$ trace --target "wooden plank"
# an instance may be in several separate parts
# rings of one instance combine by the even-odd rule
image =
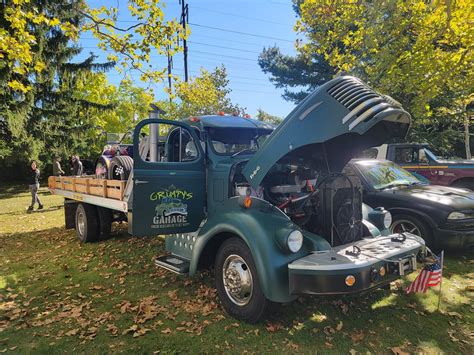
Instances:
[[[114,189],[108,189],[107,192],[109,198],[118,199],[116,200],[121,200],[122,192],[121,190],[113,188]]]
[[[86,193],[89,194],[90,194],[90,180],[92,179],[87,179],[86,182]]]
[[[104,179],[102,183],[103,185],[103,193],[102,197],[106,198],[107,196],[107,180]]]

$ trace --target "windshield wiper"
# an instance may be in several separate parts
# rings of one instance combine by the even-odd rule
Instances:
[[[403,186],[410,186],[413,184],[407,183],[394,183],[390,184],[380,188],[379,190],[391,189],[391,188]]]

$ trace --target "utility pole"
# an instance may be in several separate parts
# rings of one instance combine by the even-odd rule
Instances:
[[[186,28],[189,18],[188,14],[189,14],[188,4],[186,4],[186,0],[178,0],[181,5],[181,15],[180,24],[182,25],[184,33],[186,33]],[[186,39],[183,39],[183,48],[184,64],[184,68],[185,82],[188,82],[188,62],[187,58],[188,52],[187,43]]]
[[[172,101],[172,96],[171,98],[172,90],[172,74],[173,62],[173,58],[170,54],[170,47],[168,44],[167,49],[167,53],[168,65],[167,69],[168,73],[168,77],[169,95],[169,99],[171,103]]]

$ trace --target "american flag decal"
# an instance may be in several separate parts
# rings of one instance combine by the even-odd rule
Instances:
[[[433,287],[438,285],[441,283],[442,275],[442,263],[441,258],[437,258],[437,261],[434,263],[425,265],[420,273],[412,283],[406,290],[407,294],[414,292],[421,292],[425,293],[429,287]]]

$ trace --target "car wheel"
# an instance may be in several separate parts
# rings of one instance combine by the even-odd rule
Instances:
[[[431,229],[427,223],[423,221],[420,217],[416,217],[409,215],[394,215],[392,224],[390,227],[390,231],[393,233],[399,233],[408,232],[416,235],[424,239],[426,244],[430,247],[434,248],[433,234]]]
[[[107,179],[108,177],[108,173],[110,166],[110,160],[107,156],[102,156],[98,158],[98,159],[95,166],[95,174],[96,178],[101,179]]]
[[[237,238],[231,238],[224,242],[217,253],[215,265],[215,269],[216,285],[219,297],[226,312],[233,317],[251,323],[255,323],[261,320],[270,308],[271,302],[264,295],[260,285],[258,276],[251,252],[245,242]]]
[[[77,236],[80,241],[84,243],[95,242],[99,240],[99,221],[97,209],[94,205],[80,203],[77,207],[76,211],[75,220],[75,224]]]

